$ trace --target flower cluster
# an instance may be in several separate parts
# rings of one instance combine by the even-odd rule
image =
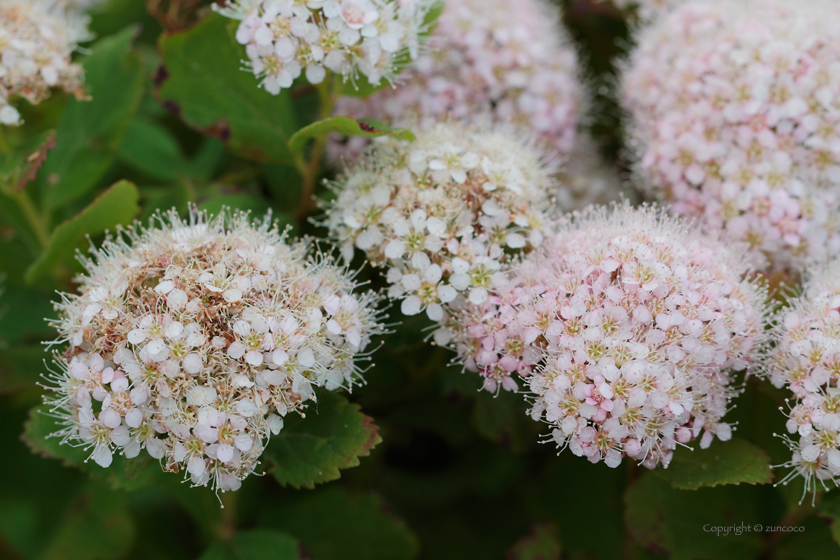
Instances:
[[[674,212],[703,218],[710,227],[725,230],[730,237],[748,242],[755,257],[766,257],[775,269],[800,268],[811,259],[825,260],[840,253],[840,85],[840,28],[834,23],[840,15],[840,5],[831,0],[800,2],[782,0],[690,0],[640,31],[637,48],[630,56],[623,83],[623,103],[632,117],[631,146],[642,187],[657,197],[673,203]]]
[[[389,297],[402,301],[401,310],[406,315],[415,315],[424,310],[433,321],[444,320],[446,306],[461,296],[476,305],[484,302],[492,290],[506,279],[501,267],[513,253],[531,250],[541,244],[551,220],[551,169],[532,144],[501,128],[489,131],[463,125],[440,123],[418,130],[416,141],[408,143],[390,139],[377,143],[367,155],[352,165],[333,187],[338,195],[328,208],[325,224],[347,260],[351,259],[355,248],[363,250],[373,265],[388,268]]]
[[[542,138],[551,149],[562,155],[568,154],[574,145],[576,129],[582,110],[583,89],[580,79],[576,52],[567,39],[555,8],[546,0],[448,0],[430,40],[430,52],[421,55],[416,64],[400,75],[401,87],[381,91],[365,99],[346,97],[339,100],[335,114],[374,119],[394,124],[418,121],[424,125],[450,118],[473,122],[478,119],[517,124]],[[343,152],[358,153],[362,140],[351,139]],[[337,160],[342,147],[335,142],[331,147],[331,157]]]
[[[724,441],[731,437],[731,426],[721,421],[737,391],[732,385],[732,373],[750,367],[762,345],[766,310],[764,292],[743,277],[749,271],[741,251],[653,207],[633,208],[626,204],[575,213],[543,247],[513,271],[515,277],[483,304],[454,317],[459,324],[454,333],[462,359],[485,377],[485,389],[514,388],[513,372],[529,376],[533,402],[531,416],[552,424],[555,443],[579,456],[616,467],[626,455],[651,468],[669,463],[675,446],[702,436],[700,446],[706,448],[716,436]]]
[[[240,21],[235,40],[244,45],[254,74],[262,79],[261,85],[272,95],[289,86],[303,72],[310,83],[318,84],[325,80],[327,69],[355,82],[360,72],[372,85],[378,85],[382,79],[392,82],[402,58],[418,58],[425,19],[433,3],[428,0],[235,0],[223,7],[213,6],[223,15]]]
[[[18,95],[34,105],[49,97],[51,88],[57,87],[78,96],[82,95],[83,71],[81,65],[71,62],[71,56],[79,43],[90,38],[87,29],[87,18],[65,8],[63,4],[54,0],[4,0],[0,5],[0,125],[21,125],[20,113],[9,102]]]
[[[840,483],[840,260],[811,271],[802,296],[793,300],[779,315],[773,329],[774,350],[768,356],[766,367],[770,379],[776,387],[785,387],[792,391],[796,400],[788,415],[787,430],[794,437],[784,437],[793,454],[792,459],[786,465],[793,469],[782,482],[786,483],[799,475],[805,479],[805,490],[817,490],[818,483],[824,487],[829,480],[836,485]]]
[[[108,239],[92,260],[83,259],[88,274],[81,277],[80,295],[64,295],[57,326],[67,347],[57,361],[60,370],[51,376],[53,395],[45,400],[63,421],[62,442],[93,448],[90,458],[103,467],[109,467],[115,450],[132,459],[144,449],[169,472],[185,471],[193,484],[234,491],[255,468],[270,434],[281,431],[284,417],[316,397],[312,387],[351,387],[359,372],[357,363],[373,335],[382,332],[374,306],[379,298],[373,294],[353,295],[353,276],[324,257],[313,257],[306,242],[289,245],[268,219],[253,224],[245,214],[212,218],[193,212],[186,223],[173,211],[145,230],[137,226],[117,239]]]

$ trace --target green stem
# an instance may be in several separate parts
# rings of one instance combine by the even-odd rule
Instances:
[[[302,177],[302,183],[301,198],[296,213],[296,220],[299,222],[306,218],[315,208],[313,197],[316,185],[326,148],[328,137],[327,133],[316,138],[308,160],[304,160],[300,154],[296,158],[296,166]],[[329,72],[323,82],[317,86],[320,103],[320,110],[319,121],[331,117],[336,103],[342,91],[343,83],[341,76]]]
[[[36,239],[41,248],[46,248],[49,243],[49,232],[47,228],[46,222],[33,203],[31,198],[26,190],[23,190],[11,193],[11,197],[15,200],[20,208]]]

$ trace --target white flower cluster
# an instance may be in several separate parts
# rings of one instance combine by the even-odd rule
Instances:
[[[21,119],[18,110],[11,105],[12,98],[18,96],[35,105],[49,97],[51,88],[57,87],[78,96],[82,95],[83,71],[81,65],[71,62],[71,57],[79,42],[91,39],[87,29],[87,19],[55,0],[3,0],[0,4],[0,125],[20,125]]]
[[[481,119],[496,122],[513,122],[543,139],[551,149],[562,155],[568,154],[573,146],[578,122],[582,112],[583,88],[580,81],[577,55],[567,38],[556,9],[546,0],[448,0],[430,39],[430,52],[422,54],[416,63],[399,76],[400,88],[382,90],[365,99],[347,97],[340,99],[334,114],[361,118],[371,118],[397,125],[413,122],[428,124],[450,118],[471,122]],[[352,138],[342,151],[357,154],[363,142]],[[331,158],[338,161],[342,146],[335,143],[331,148]]]
[[[749,367],[756,359],[764,339],[763,329],[767,312],[763,290],[744,278],[749,269],[740,251],[656,208],[621,205],[575,213],[544,246],[513,271],[513,278],[482,305],[454,318],[460,323],[455,336],[462,359],[485,377],[485,389],[515,389],[514,372],[529,377],[533,397],[532,418],[545,420],[554,427],[552,434],[557,445],[587,459],[616,467],[626,455],[650,468],[668,465],[677,444],[685,444],[701,435],[700,447],[707,448],[715,436],[725,441],[731,437],[731,425],[721,421],[737,391],[732,385],[732,373]]]
[[[506,279],[501,267],[513,253],[531,250],[542,242],[551,218],[551,168],[544,163],[541,153],[533,145],[502,129],[489,131],[464,125],[442,123],[418,130],[416,141],[409,143],[389,139],[376,143],[367,155],[352,165],[333,187],[338,195],[328,208],[325,224],[347,260],[351,259],[355,248],[363,250],[373,265],[388,268],[389,296],[402,301],[401,308],[404,315],[415,315],[425,310],[431,320],[442,321],[445,315],[445,307],[461,295],[476,305],[485,301],[489,292]],[[446,331],[439,331],[437,340],[445,343]]]
[[[786,465],[793,469],[781,482],[786,483],[799,475],[805,479],[805,491],[818,489],[818,484],[825,488],[827,480],[840,485],[840,260],[831,264],[810,271],[803,295],[789,302],[789,306],[779,313],[773,331],[774,350],[768,356],[766,367],[770,379],[776,387],[785,387],[793,392],[795,403],[788,414],[787,429],[792,436],[784,438],[794,455]]]
[[[378,85],[382,79],[392,82],[402,58],[416,59],[419,55],[424,22],[434,0],[234,0],[223,7],[213,6],[222,15],[241,21],[236,33],[236,40],[245,46],[253,73],[262,79],[261,85],[272,95],[289,86],[303,72],[310,83],[317,84],[324,81],[327,69],[355,82],[360,72],[372,85]]]
[[[44,399],[66,424],[57,434],[67,443],[93,448],[91,458],[102,467],[109,467],[115,450],[132,459],[144,449],[169,472],[185,471],[193,484],[234,491],[255,468],[270,434],[281,431],[284,415],[300,410],[306,401],[316,397],[312,387],[351,387],[359,371],[356,361],[363,355],[372,335],[382,333],[374,307],[379,297],[370,292],[354,296],[352,274],[323,257],[313,257],[306,242],[289,245],[268,219],[253,225],[246,213],[213,218],[194,212],[186,223],[173,210],[154,227],[132,229],[118,239],[108,239],[92,260],[83,260],[88,274],[81,277],[80,295],[64,295],[58,329],[68,345],[58,362],[61,370],[52,376],[54,396]]]
[[[641,31],[637,49],[630,55],[623,82],[623,103],[632,117],[631,144],[641,185],[652,195],[672,203],[678,214],[702,217],[708,225],[749,243],[756,257],[766,257],[775,269],[800,268],[810,260],[824,261],[840,252],[840,65],[837,61],[840,54],[840,4],[832,0],[802,2],[795,0],[689,0]]]

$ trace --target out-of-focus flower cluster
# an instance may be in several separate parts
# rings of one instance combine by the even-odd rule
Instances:
[[[18,96],[33,104],[37,104],[49,97],[51,88],[60,88],[79,97],[82,95],[83,71],[81,65],[71,62],[71,57],[79,42],[88,40],[87,19],[57,0],[3,0],[0,4],[0,125],[21,125],[20,113],[10,103],[14,97]]]
[[[654,196],[670,202],[678,214],[702,217],[710,227],[725,230],[730,237],[748,242],[755,257],[766,257],[774,269],[799,268],[809,260],[825,260],[840,253],[840,66],[840,27],[834,23],[840,16],[840,4],[829,0],[802,2],[791,0],[690,0],[639,32],[637,49],[630,55],[623,82],[623,101],[632,118],[630,141],[641,186]]]
[[[373,265],[388,268],[389,297],[400,300],[403,314],[412,316],[424,310],[433,321],[445,319],[445,307],[460,297],[479,305],[506,279],[502,267],[512,254],[529,251],[541,244],[551,221],[551,168],[545,162],[539,149],[501,127],[490,131],[465,125],[441,123],[417,130],[417,139],[410,143],[388,139],[374,145],[368,154],[353,164],[333,186],[338,195],[327,209],[326,225],[348,261],[356,248],[363,250]],[[438,331],[437,342],[446,343],[447,331]]]
[[[236,0],[223,7],[213,6],[217,11],[228,17],[241,21],[236,32],[236,40],[245,46],[252,70],[266,90],[274,94],[291,85],[303,72],[310,83],[321,84],[329,70],[355,82],[360,72],[372,85],[378,85],[382,79],[392,82],[403,57],[415,60],[419,56],[425,19],[434,0]]]
[[[583,87],[580,79],[576,52],[567,39],[556,8],[546,0],[448,0],[432,34],[429,52],[421,54],[416,63],[401,74],[399,87],[380,91],[365,99],[346,97],[339,101],[334,114],[373,119],[400,125],[413,122],[428,124],[450,118],[469,122],[484,121],[515,124],[543,139],[549,148],[564,156],[571,151],[582,110]],[[344,150],[334,144],[331,148],[331,157],[337,160],[342,153],[357,154],[364,141],[351,138]]]
[[[65,443],[92,448],[91,460],[107,468],[115,451],[130,459],[145,449],[168,472],[187,472],[192,483],[232,491],[254,470],[270,433],[279,433],[286,415],[300,410],[306,401],[315,398],[313,387],[352,387],[359,371],[357,364],[372,336],[382,331],[374,307],[379,298],[371,292],[354,296],[352,274],[321,256],[313,256],[306,242],[289,245],[268,219],[253,224],[246,214],[211,219],[194,212],[186,223],[173,211],[148,229],[136,227],[117,239],[110,239],[84,263],[88,274],[81,276],[80,295],[64,295],[58,328],[67,347],[56,363],[60,369],[51,376],[53,396],[45,400],[66,425],[58,434]]]
[[[675,446],[702,436],[700,446],[706,448],[715,436],[725,441],[731,437],[731,425],[721,421],[737,391],[732,385],[732,373],[750,367],[762,345],[766,311],[763,290],[744,278],[749,269],[741,251],[655,208],[621,205],[575,213],[541,249],[514,268],[511,279],[482,303],[453,316],[456,346],[463,362],[485,376],[485,390],[515,389],[514,372],[529,377],[533,398],[532,417],[550,422],[557,446],[569,447],[574,454],[615,467],[625,455],[651,468],[669,463]]]
[[[767,359],[767,373],[775,387],[785,387],[791,390],[796,400],[788,414],[787,429],[791,436],[784,438],[794,455],[787,465],[793,469],[783,481],[785,483],[798,476],[805,478],[805,491],[818,489],[818,484],[825,487],[827,482],[840,483],[840,261],[811,271],[802,296],[793,300],[778,316],[773,331],[774,348]]]

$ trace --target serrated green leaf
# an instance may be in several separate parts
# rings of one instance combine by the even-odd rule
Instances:
[[[518,541],[508,552],[507,556],[508,560],[559,560],[561,553],[561,546],[557,537],[557,532],[552,523],[543,523],[533,527],[531,534]]]
[[[695,491],[678,490],[670,487],[668,482],[650,474],[645,474],[630,487],[625,494],[624,517],[627,529],[634,539],[649,551],[658,553],[667,552],[672,560],[738,560],[757,557],[761,547],[762,533],[754,530],[759,519],[757,509],[759,486],[735,486],[699,489]],[[725,535],[715,531],[714,527],[730,527]]]
[[[151,484],[155,484],[172,482],[177,483],[177,477],[168,476],[160,469],[158,464],[145,453],[133,459],[125,459],[122,455],[114,454],[112,464],[106,469],[87,459],[92,452],[83,448],[61,443],[61,437],[48,437],[61,428],[44,404],[33,408],[25,425],[22,438],[31,451],[44,457],[60,460],[64,466],[76,467],[89,475],[92,479],[106,481],[115,489],[135,490]]]
[[[259,82],[252,74],[241,69],[241,62],[245,57],[240,46],[230,38],[227,29],[230,20],[214,13],[196,26],[183,31],[162,35],[159,44],[163,65],[157,72],[155,95],[162,106],[180,117],[185,123],[207,135],[219,138],[233,152],[244,157],[266,163],[293,163],[293,158],[286,142],[297,127],[293,109],[287,93],[282,90],[279,95],[272,95],[259,87]]]
[[[303,560],[307,558],[302,554],[298,542],[292,537],[282,532],[259,529],[236,534],[229,542],[216,542],[200,556],[200,560]]]
[[[315,492],[302,494],[299,499],[280,504],[266,512],[265,523],[288,532],[298,538],[314,560],[410,560],[418,555],[418,541],[403,521],[390,513],[382,499],[374,494],[353,495],[335,487],[325,487]],[[330,527],[329,533],[324,531],[323,527]]]
[[[316,138],[326,134],[335,132],[347,136],[359,136],[371,138],[388,135],[401,140],[413,141],[415,137],[411,131],[403,128],[391,129],[371,119],[356,119],[344,116],[335,116],[311,124],[297,131],[289,140],[289,148],[296,153],[303,150],[308,140]]]
[[[132,123],[127,132],[119,151],[119,158],[121,162],[148,177],[163,182],[171,182],[188,175],[188,164],[182,153],[177,141],[167,129],[153,121],[148,119],[136,118]]]
[[[100,484],[89,484],[79,494],[64,512],[62,520],[56,532],[51,538],[46,550],[41,556],[41,560],[109,560],[123,557],[131,547],[135,532],[134,524],[126,508],[124,497],[111,491]]]
[[[47,247],[41,255],[26,272],[27,281],[32,282],[57,265],[74,257],[76,249],[82,245],[86,235],[96,234],[121,224],[128,224],[139,211],[138,201],[139,195],[135,185],[126,181],[120,181],[111,187],[96,199],[80,213],[57,227],[52,233]]]
[[[138,56],[130,50],[136,30],[129,28],[113,36],[103,38],[94,45],[92,54],[83,60],[86,87],[91,99],[86,101],[70,99],[57,129],[56,145],[38,175],[37,185],[45,208],[50,211],[82,196],[95,187],[114,162],[117,152],[141,100],[143,92],[144,68]]]
[[[341,478],[339,470],[357,466],[360,457],[369,455],[370,450],[381,441],[377,427],[370,418],[360,412],[359,407],[336,393],[325,391],[318,397],[318,401],[307,409],[305,418],[287,417],[284,429],[277,435],[272,437],[263,456],[273,476],[280,484],[295,487],[313,488],[317,484]]]
[[[751,484],[766,484],[772,482],[773,476],[769,457],[760,447],[741,439],[735,438],[727,442],[716,441],[707,449],[678,449],[667,469],[658,469],[653,472],[659,476],[669,481],[674,488],[691,490],[703,487],[711,487],[721,485],[746,483]]]
[[[27,139],[19,145],[8,151],[0,153],[0,190],[10,193],[23,190],[29,182],[35,179],[38,171],[46,159],[48,151],[55,147],[56,132],[52,130],[47,130]]]

